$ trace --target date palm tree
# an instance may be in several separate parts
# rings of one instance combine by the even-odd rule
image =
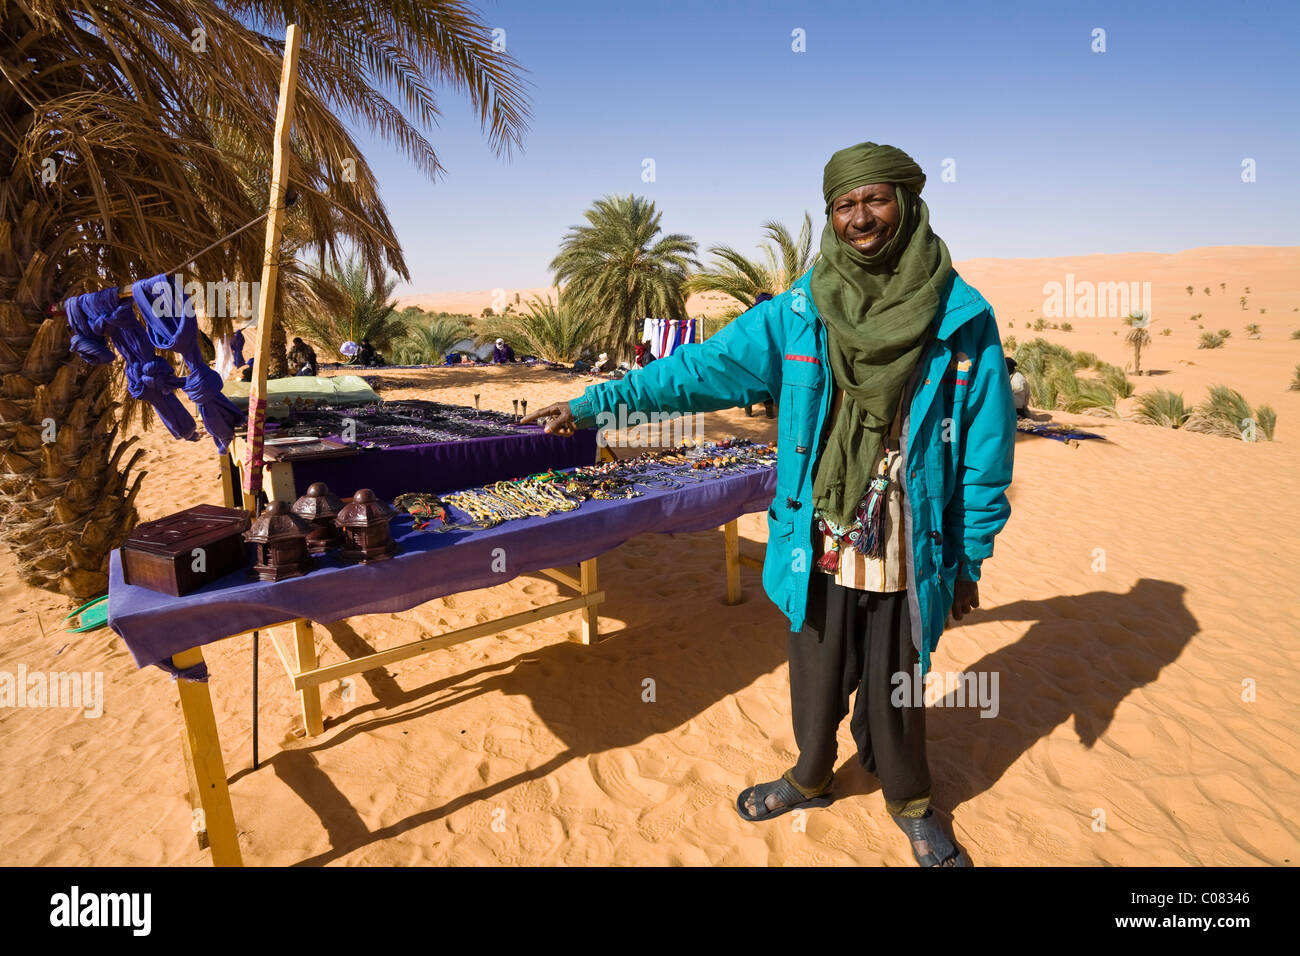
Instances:
[[[336,307],[326,311],[310,308],[286,312],[287,323],[339,357],[343,354],[337,350],[346,341],[360,342],[367,338],[377,350],[386,350],[406,334],[406,326],[401,319],[392,295],[398,280],[390,274],[376,278],[359,255],[354,253],[340,264],[329,268],[322,274],[310,273],[315,283],[334,290]]]
[[[106,589],[108,555],[137,520],[133,503],[144,474],[121,425],[132,402],[123,391],[120,368],[88,365],[69,353],[67,324],[46,309],[73,294],[120,284],[178,266],[196,281],[257,278],[261,270],[263,230],[254,228],[188,263],[177,262],[265,211],[285,25],[297,22],[303,40],[288,175],[297,197],[287,234],[307,237],[281,255],[316,255],[321,269],[345,240],[379,274],[408,274],[374,175],[344,122],[362,125],[391,144],[431,180],[442,168],[425,134],[439,118],[438,84],[466,94],[494,150],[506,154],[520,146],[528,115],[518,66],[509,55],[492,50],[492,33],[463,0],[424,4],[354,0],[62,0],[58,2],[0,2],[0,449],[0,520],[24,581],[82,600]],[[230,320],[214,316],[209,332],[220,335]],[[294,269],[284,268],[282,281],[292,284]]]
[[[728,295],[737,302],[742,310],[752,307],[757,296],[765,292],[775,296],[785,291],[812,266],[817,257],[812,248],[812,223],[809,215],[805,213],[797,240],[781,222],[768,221],[763,224],[767,239],[760,244],[762,259],[751,259],[733,248],[725,245],[712,246],[708,251],[718,260],[714,265],[691,276],[686,285],[688,293],[715,291]]]
[[[1149,323],[1149,318],[1145,313],[1133,312],[1127,318],[1127,324],[1131,325],[1131,330],[1126,335],[1126,342],[1133,348],[1135,357],[1134,366],[1135,375],[1141,375],[1140,361],[1142,348],[1150,343],[1151,339],[1148,329]]]
[[[597,317],[597,337],[605,348],[621,360],[630,359],[641,332],[641,321],[648,317],[675,319],[685,318],[685,284],[690,268],[697,267],[697,244],[685,234],[661,234],[660,215],[653,202],[642,197],[614,195],[597,200],[585,214],[588,224],[571,227],[551,265],[557,285],[563,284],[571,309]]]

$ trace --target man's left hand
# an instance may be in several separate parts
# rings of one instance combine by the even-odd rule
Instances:
[[[978,583],[958,578],[955,583],[953,604],[951,610],[952,619],[959,621],[972,610],[979,607]]]

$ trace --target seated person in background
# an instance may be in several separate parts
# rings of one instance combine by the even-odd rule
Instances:
[[[655,360],[653,355],[649,350],[646,343],[638,343],[634,346],[635,360],[636,367],[643,367]]]
[[[252,382],[253,366],[251,362],[244,366],[241,375],[241,380],[244,382]]]
[[[515,355],[512,348],[506,344],[503,338],[496,338],[491,360],[491,364],[500,364],[511,363],[515,361]]]
[[[318,368],[317,357],[313,349],[309,346],[299,337],[294,337],[293,345],[288,354],[288,360],[291,373],[296,376],[314,376],[318,374]]]
[[[369,367],[381,366],[385,364],[384,359],[377,352],[371,343],[368,338],[363,340],[357,355],[358,364]]]
[[[592,368],[592,373],[606,373],[612,370],[613,364],[609,358],[608,353],[601,352],[598,357]]]
[[[1029,384],[1025,376],[1017,370],[1017,364],[1013,358],[1007,357],[1006,362],[1007,371],[1010,377],[1010,385],[1017,418],[1029,418],[1028,407],[1030,393]]]

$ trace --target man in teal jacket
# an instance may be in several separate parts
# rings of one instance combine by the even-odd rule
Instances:
[[[826,166],[823,188],[828,219],[817,264],[781,295],[753,307],[710,338],[621,380],[589,386],[577,400],[540,409],[525,420],[545,420],[547,431],[561,435],[592,424],[601,413],[712,411],[779,396],[777,489],[769,513],[763,588],[790,621],[792,712],[801,760],[779,780],[746,789],[736,807],[745,820],[764,820],[795,808],[829,804],[836,731],[856,690],[852,730],[863,766],[879,777],[890,815],[908,836],[919,865],[970,865],[932,814],[920,694],[894,692],[923,678],[949,614],[957,620],[979,605],[977,581],[1010,512],[1006,494],[1012,473],[1015,412],[992,308],[952,269],[947,247],[930,229],[928,209],[919,196],[926,177],[909,156],[893,147],[864,143],[837,152]]]

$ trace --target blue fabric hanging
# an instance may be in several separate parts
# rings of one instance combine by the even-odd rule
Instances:
[[[169,364],[157,355],[144,329],[136,318],[131,302],[121,300],[116,287],[69,298],[63,305],[72,333],[71,347],[90,364],[109,364],[114,360],[113,351],[108,348],[109,341],[123,358],[128,392],[132,397],[150,402],[173,437],[193,441],[199,438],[194,420],[175,394],[175,389],[185,385],[185,380],[177,377]]]
[[[178,353],[185,361],[190,373],[183,382],[184,393],[197,405],[206,429],[216,444],[219,452],[225,454],[234,435],[235,426],[244,422],[247,417],[222,392],[222,377],[204,361],[198,342],[198,327],[192,299],[179,287],[179,279],[174,283],[166,274],[133,283],[132,296],[144,320],[150,341],[158,348]]]

